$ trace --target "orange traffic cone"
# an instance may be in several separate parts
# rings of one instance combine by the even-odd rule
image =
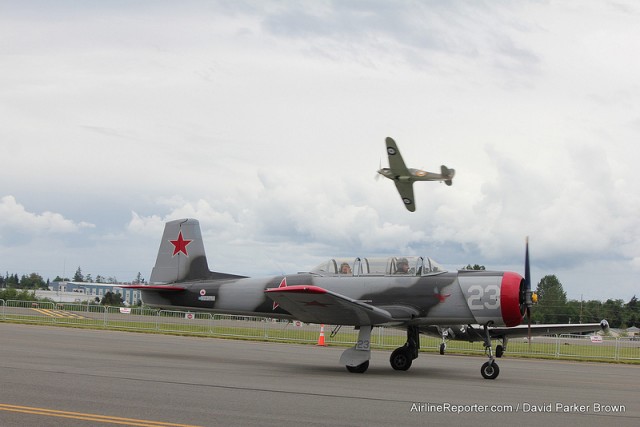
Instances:
[[[321,324],[321,326],[319,338],[317,344],[319,346],[326,346],[325,341],[324,328],[324,324]]]

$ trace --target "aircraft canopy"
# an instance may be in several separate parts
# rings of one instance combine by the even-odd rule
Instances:
[[[411,256],[394,256],[385,258],[335,258],[325,261],[312,269],[309,272],[325,276],[374,276],[397,275],[406,275],[417,276],[437,274],[447,271],[440,266],[437,262],[427,257]]]

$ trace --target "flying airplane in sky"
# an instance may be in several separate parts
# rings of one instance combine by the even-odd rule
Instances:
[[[308,272],[262,278],[255,278],[209,271],[199,223],[196,219],[180,219],[166,223],[155,265],[148,285],[131,285],[122,287],[140,289],[144,303],[152,306],[296,320],[309,323],[353,326],[360,330],[356,344],[343,352],[339,361],[351,372],[364,373],[369,367],[371,330],[375,326],[390,326],[406,330],[406,343],[392,352],[389,363],[396,370],[408,370],[419,354],[420,334],[430,332],[433,328],[477,324],[481,325],[475,332],[484,343],[489,360],[480,367],[483,378],[495,379],[499,373],[491,342],[495,332],[519,326],[533,304],[534,297],[530,287],[528,245],[525,258],[525,278],[516,273],[469,270],[449,272],[429,257],[407,257],[330,259]]]
[[[452,185],[452,180],[455,174],[455,170],[442,165],[440,174],[412,168],[407,168],[395,141],[388,136],[385,141],[389,162],[389,168],[382,168],[378,170],[379,174],[394,181],[395,184],[404,204],[409,211],[414,212],[416,208],[414,199],[413,184],[416,181],[443,181],[447,185]]]

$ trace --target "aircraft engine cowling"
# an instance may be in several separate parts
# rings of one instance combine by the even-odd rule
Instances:
[[[488,324],[495,326],[504,326],[511,327],[519,325],[522,321],[525,311],[525,304],[524,295],[526,288],[524,279],[519,274],[511,272],[497,273],[469,273],[465,272],[459,276],[459,281],[475,323],[483,325]]]
[[[524,297],[525,287],[525,282],[523,278],[516,273],[509,272],[505,272],[502,278],[500,299],[501,301],[501,311],[504,324],[508,327],[513,327],[521,324],[525,311]]]

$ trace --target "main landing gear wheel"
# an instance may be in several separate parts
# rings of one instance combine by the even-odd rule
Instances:
[[[368,360],[357,366],[346,366],[347,370],[352,373],[363,373],[368,369],[369,365],[369,361]]]
[[[497,358],[501,358],[503,355],[504,351],[504,347],[501,345],[497,345],[496,348],[496,352],[495,350],[496,356]]]
[[[439,351],[440,355],[444,355],[445,353],[446,348],[446,344],[441,342]]]
[[[494,379],[498,377],[499,373],[499,369],[498,364],[494,362],[488,361],[483,364],[481,368],[481,373],[484,379]]]
[[[418,357],[419,353],[420,343],[419,328],[415,326],[409,326],[407,329],[407,341],[404,346],[395,349],[390,356],[390,364],[394,370],[406,371],[411,367],[412,361]]]
[[[411,367],[413,358],[410,350],[406,347],[400,347],[393,351],[390,357],[390,364],[394,370],[406,371]]]

